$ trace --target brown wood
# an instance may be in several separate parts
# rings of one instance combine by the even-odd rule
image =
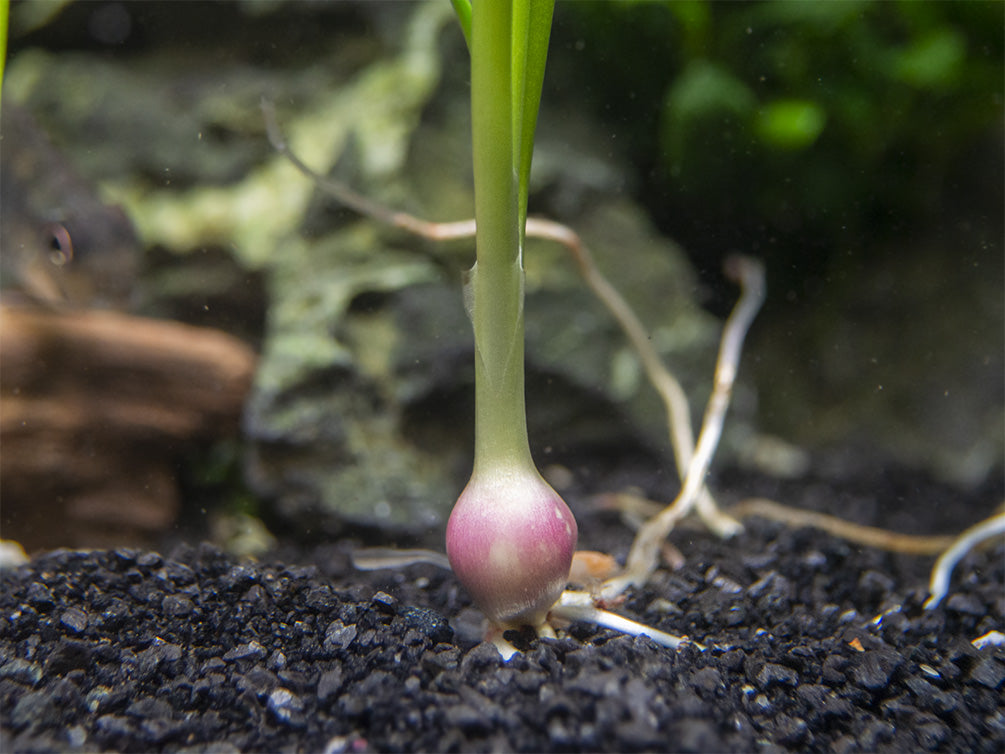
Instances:
[[[179,456],[198,442],[236,433],[257,358],[245,344],[223,332],[107,311],[55,311],[0,303],[0,497],[4,538],[15,538],[29,549],[57,546],[90,546],[141,542],[173,523],[179,506],[175,469]]]

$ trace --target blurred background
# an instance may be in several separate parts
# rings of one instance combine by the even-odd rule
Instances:
[[[473,243],[436,244],[387,228],[340,208],[274,152],[266,136],[259,101],[270,100],[292,148],[311,166],[390,206],[434,220],[464,219],[472,214],[467,50],[447,2],[62,2],[14,1],[3,93],[2,192],[4,341],[0,345],[3,535],[32,547],[149,541],[167,532],[216,537],[236,551],[260,552],[285,533],[315,539],[346,534],[438,545],[447,513],[471,470],[472,398],[471,337],[461,298],[462,273],[473,261]],[[720,456],[714,465],[784,479],[832,479],[896,469],[1001,500],[1005,415],[1003,213],[1003,6],[999,3],[863,3],[845,2],[558,2],[538,132],[530,211],[568,223],[587,239],[602,270],[630,301],[689,394],[697,426],[709,391],[721,324],[738,294],[720,273],[725,256],[739,251],[766,261],[769,299],[750,334]],[[615,325],[583,286],[563,250],[532,242],[527,251],[528,409],[537,463],[576,496],[633,486],[666,501],[676,490],[662,409]]]

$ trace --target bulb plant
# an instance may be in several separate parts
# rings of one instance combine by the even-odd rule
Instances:
[[[553,10],[553,0],[480,0],[473,6],[466,0],[454,0],[470,51],[474,179],[476,218],[476,263],[468,275],[466,297],[475,339],[475,447],[473,471],[449,518],[446,534],[447,556],[457,577],[495,629],[529,625],[545,631],[547,614],[565,589],[577,541],[577,523],[568,506],[540,475],[531,457],[527,433],[524,392],[524,275],[522,257],[525,236],[530,165]]]
[[[625,332],[667,406],[673,444],[684,467],[694,447],[683,391],[655,354],[643,327],[629,306],[594,265],[590,252],[571,228],[542,218],[527,218],[527,200],[533,143],[554,0],[480,0],[474,9],[468,0],[452,0],[471,54],[473,144],[476,220],[434,223],[386,207],[309,168],[286,144],[270,100],[261,101],[267,133],[273,147],[316,185],[344,205],[364,215],[434,241],[476,237],[476,262],[466,281],[465,301],[475,334],[476,417],[474,469],[452,511],[446,533],[447,557],[432,551],[389,551],[379,547],[355,552],[353,562],[360,569],[394,568],[421,562],[451,568],[488,619],[487,637],[507,659],[517,650],[502,637],[505,629],[530,626],[543,636],[555,635],[551,625],[583,620],[633,635],[645,635],[671,649],[689,641],[602,609],[619,601],[622,590],[649,577],[646,567],[623,572],[610,555],[576,550],[578,530],[572,511],[536,470],[529,449],[524,400],[523,243],[527,235],[557,243],[567,248],[587,284]],[[696,499],[699,515],[713,523],[723,518],[708,495],[691,495],[672,507],[682,516]],[[728,402],[731,378],[719,380],[720,398],[705,420],[717,424]],[[724,350],[727,375],[734,374],[738,348]],[[741,318],[726,339],[740,341],[748,318]],[[716,432],[702,464],[695,464],[701,476],[718,436]],[[570,583],[587,589],[564,589]],[[652,565],[648,556],[635,559]],[[705,494],[702,485],[690,485]]]
[[[951,569],[977,543],[1005,531],[1005,511],[1000,511],[954,538],[902,535],[755,498],[723,512],[703,482],[721,433],[745,335],[764,298],[764,272],[758,261],[741,257],[729,259],[724,272],[738,284],[742,293],[724,327],[712,391],[696,442],[684,390],[656,353],[650,337],[628,303],[599,271],[582,239],[571,228],[543,218],[527,218],[529,172],[554,0],[476,0],[452,0],[471,54],[472,109],[476,220],[436,223],[384,207],[308,167],[285,143],[270,101],[261,102],[269,139],[276,150],[325,192],[358,213],[433,241],[476,237],[476,262],[466,282],[465,298],[475,337],[476,416],[474,469],[447,522],[446,554],[422,550],[403,551],[367,547],[353,554],[355,567],[366,570],[426,563],[452,569],[489,621],[487,636],[508,659],[516,650],[503,639],[504,629],[531,626],[541,635],[553,635],[551,625],[581,620],[633,635],[646,635],[663,646],[702,645],[606,611],[605,607],[618,604],[627,589],[645,584],[659,565],[660,547],[677,522],[694,512],[720,538],[742,532],[741,520],[755,514],[793,526],[811,526],[860,545],[913,554],[942,554],[932,572],[930,610],[946,596]],[[577,523],[567,505],[539,474],[529,452],[524,399],[523,246],[527,235],[565,246],[587,285],[623,331],[665,407],[671,447],[683,486],[668,507],[625,493],[604,496],[614,509],[635,509],[650,516],[638,531],[624,567],[603,553],[576,551]]]

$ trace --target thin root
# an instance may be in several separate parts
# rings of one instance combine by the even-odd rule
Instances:
[[[933,609],[943,600],[948,592],[951,574],[957,563],[978,544],[997,535],[1005,535],[1005,511],[1002,511],[965,530],[937,560],[931,575],[929,590],[930,596],[924,604],[924,609]]]
[[[759,517],[782,523],[792,528],[804,527],[817,529],[852,543],[884,550],[912,555],[936,555],[943,552],[959,538],[954,536],[927,536],[903,534],[875,527],[858,524],[827,514],[803,510],[763,498],[750,498],[727,508],[725,512],[739,520]],[[659,503],[627,492],[602,494],[596,498],[598,507],[608,510],[622,511],[632,518],[656,516],[664,507]]]
[[[638,586],[646,582],[658,565],[659,548],[676,524],[696,507],[707,525],[721,536],[733,534],[742,528],[738,521],[719,510],[713,501],[701,499],[704,482],[712,457],[719,441],[745,335],[764,299],[764,268],[756,261],[741,256],[729,259],[727,271],[741,286],[742,293],[725,326],[716,367],[714,387],[708,403],[697,445],[688,465],[682,488],[674,502],[648,521],[639,529],[628,556],[625,572],[605,583],[601,594],[605,600],[611,600],[630,586]]]
[[[550,612],[550,617],[570,621],[583,621],[618,631],[633,636],[644,635],[661,645],[677,650],[686,642],[703,651],[704,646],[685,637],[676,636],[608,611],[596,607],[591,596],[584,592],[566,590]]]
[[[757,516],[784,523],[792,528],[803,527],[816,528],[853,543],[888,551],[916,555],[934,555],[943,551],[957,539],[951,536],[922,536],[902,534],[875,527],[857,524],[831,515],[794,508],[767,499],[753,498],[745,500],[730,508],[729,512],[741,519]]]
[[[260,105],[266,126],[267,135],[272,147],[319,188],[350,209],[361,215],[432,241],[444,241],[475,237],[475,219],[455,222],[438,223],[427,221],[404,212],[394,211],[357,193],[338,181],[331,180],[308,167],[289,147],[281,131],[272,102],[263,96]]]

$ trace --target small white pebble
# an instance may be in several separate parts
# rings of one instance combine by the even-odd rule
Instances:
[[[942,678],[938,670],[927,664],[919,664],[919,670],[925,675],[931,678],[936,679]]]
[[[81,726],[72,726],[65,731],[65,733],[67,740],[71,747],[78,748],[82,747],[87,741],[87,730]]]
[[[662,598],[656,598],[648,605],[647,609],[662,614],[669,614],[673,613],[678,614],[683,612],[679,606],[669,600]]]
[[[543,475],[550,485],[555,489],[559,491],[565,490],[571,487],[575,479],[573,472],[566,467],[559,464],[550,464],[542,470]]]
[[[713,586],[717,587],[721,591],[728,594],[737,594],[743,591],[743,587],[739,584],[731,579],[721,576],[717,576],[712,582]]]

